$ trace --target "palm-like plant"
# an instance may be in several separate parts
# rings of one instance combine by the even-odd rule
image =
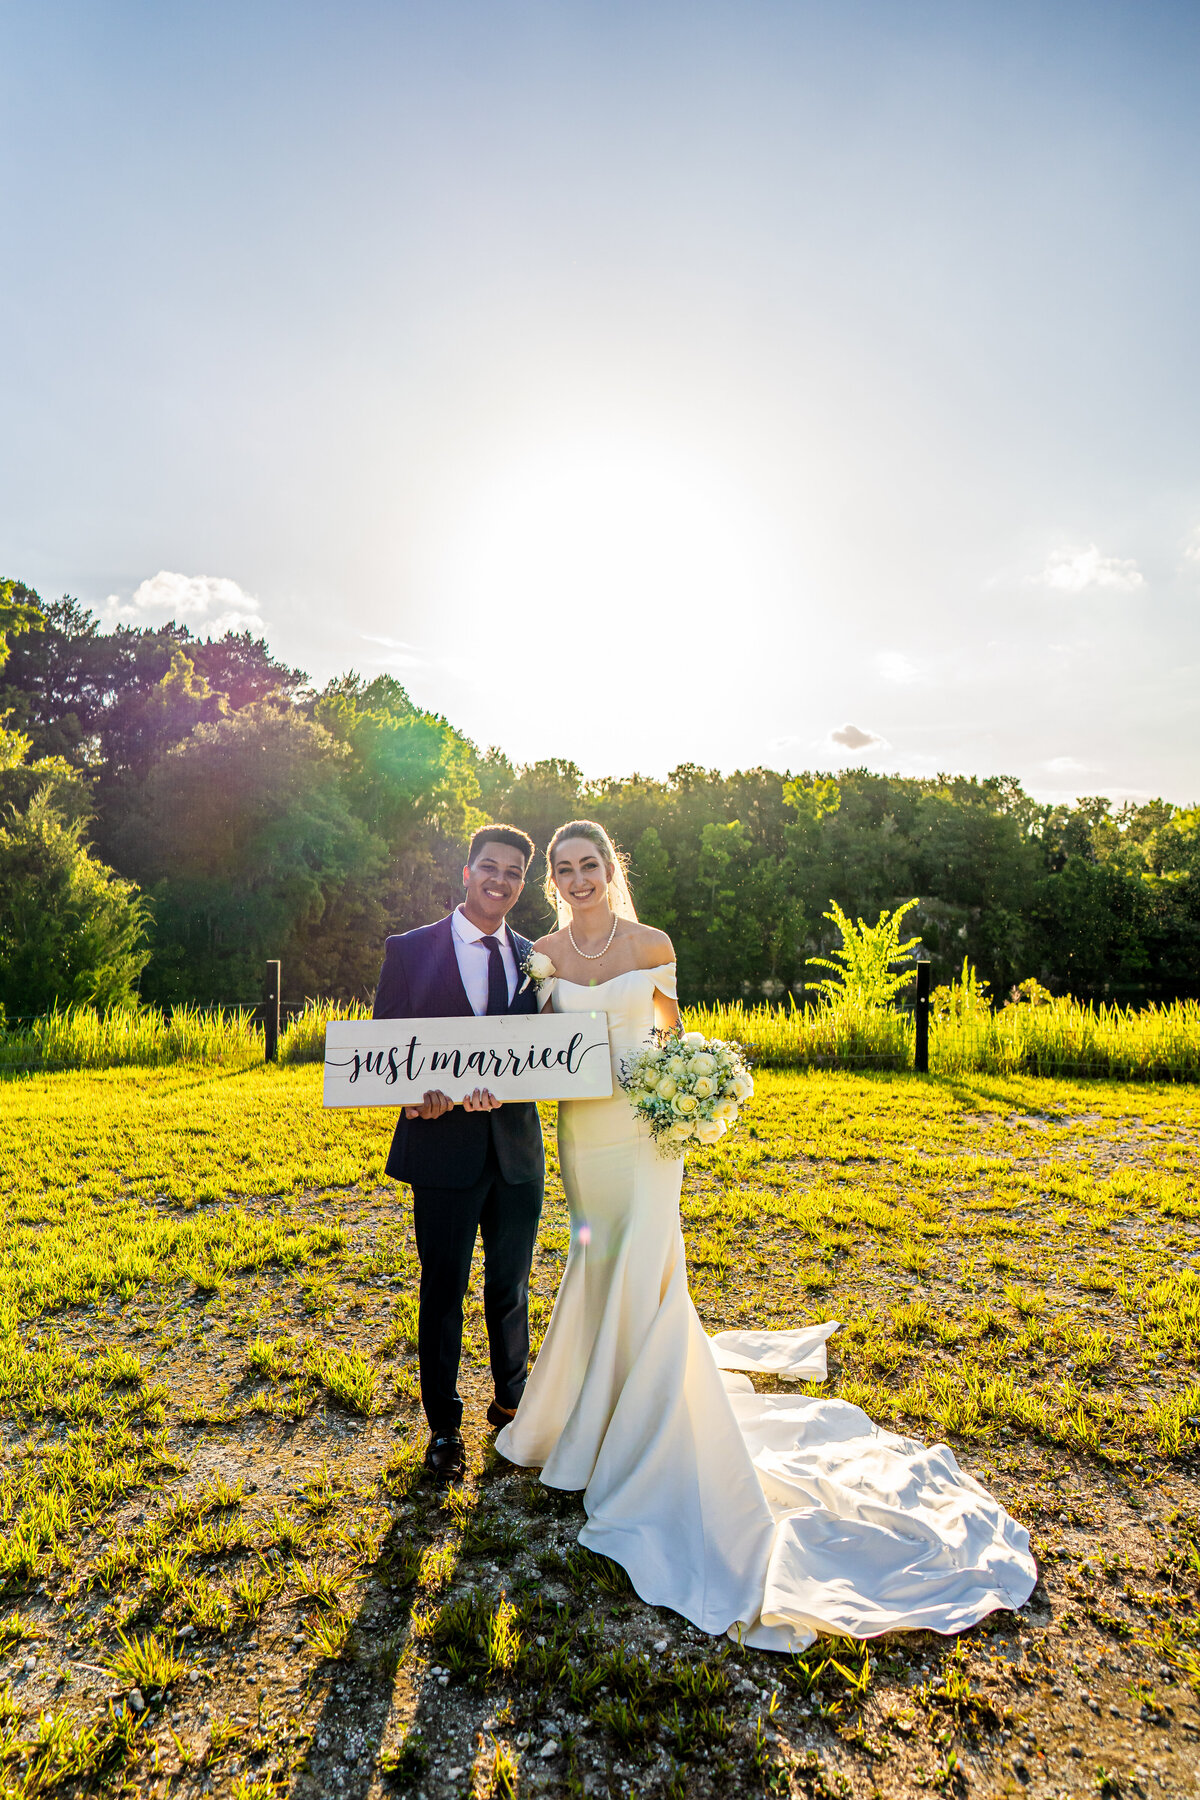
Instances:
[[[916,936],[900,942],[902,918],[919,903],[915,897],[891,912],[884,910],[873,927],[860,918],[853,923],[834,899],[826,915],[841,931],[843,943],[832,952],[832,958],[810,957],[809,964],[832,970],[834,975],[813,984],[827,1003],[865,1008],[886,1007],[915,974],[915,967],[892,973],[894,963],[913,961],[913,952],[922,940]]]

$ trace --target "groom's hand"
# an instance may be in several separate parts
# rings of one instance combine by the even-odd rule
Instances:
[[[489,1090],[477,1088],[471,1095],[463,1100],[464,1111],[490,1111],[498,1108],[504,1103],[495,1097]]]
[[[406,1105],[404,1109],[405,1115],[409,1120],[433,1120],[452,1110],[455,1103],[445,1093],[438,1090],[426,1091],[420,1105]]]

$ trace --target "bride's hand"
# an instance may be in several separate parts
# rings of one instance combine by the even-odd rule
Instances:
[[[489,1111],[498,1109],[503,1103],[492,1094],[489,1090],[477,1088],[471,1095],[465,1098],[463,1102],[464,1110],[469,1112],[476,1111]]]

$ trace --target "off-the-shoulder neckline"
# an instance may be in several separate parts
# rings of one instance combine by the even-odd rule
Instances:
[[[653,975],[666,971],[673,970],[678,966],[675,961],[648,969],[638,968],[624,971],[617,975],[604,980],[591,983],[577,983],[565,977],[557,976],[551,979],[589,991],[601,986],[610,985],[617,980],[623,979],[630,974],[641,973]]]

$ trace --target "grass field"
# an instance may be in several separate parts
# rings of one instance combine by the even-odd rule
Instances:
[[[6,1225],[0,1250],[0,1796],[112,1790],[235,1796],[570,1794],[654,1795],[1181,1794],[1195,1791],[1200,1731],[1200,1280],[1195,1271],[1200,1093],[1193,1087],[999,1077],[765,1073],[740,1132],[691,1162],[683,1194],[693,1293],[707,1327],[839,1319],[827,1387],[918,1437],[939,1438],[1030,1527],[1042,1578],[1029,1606],[950,1642],[918,1633],[861,1645],[821,1642],[799,1660],[742,1652],[636,1600],[618,1569],[576,1547],[581,1510],[496,1459],[480,1426],[489,1386],[476,1280],[465,1359],[470,1479],[445,1496],[422,1486],[414,1345],[416,1261],[404,1197],[379,1175],[391,1118],[320,1110],[320,1069],[126,1068],[0,1082],[0,1155]],[[535,1269],[534,1326],[543,1329],[567,1249],[566,1208],[552,1176]]]

